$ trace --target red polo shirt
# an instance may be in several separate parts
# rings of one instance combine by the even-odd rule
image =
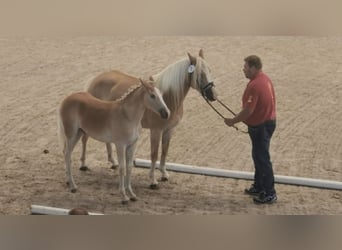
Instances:
[[[247,85],[242,98],[243,108],[249,108],[252,112],[250,116],[244,121],[247,125],[254,126],[261,124],[266,121],[276,119],[276,103],[275,94],[272,82],[267,75],[260,71],[255,78],[250,81]]]

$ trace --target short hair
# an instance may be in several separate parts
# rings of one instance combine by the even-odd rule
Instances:
[[[259,70],[262,69],[262,64],[261,59],[257,56],[255,55],[251,55],[247,57],[243,60],[248,64],[249,67],[255,66],[254,67]]]

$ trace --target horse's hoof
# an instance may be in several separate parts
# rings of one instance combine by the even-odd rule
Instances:
[[[134,202],[138,200],[137,197],[131,197],[130,200]]]
[[[73,188],[72,190],[71,188],[71,193],[76,193],[77,192],[77,188]]]
[[[150,184],[150,189],[154,190],[158,190],[159,188],[160,187],[156,184]]]
[[[165,182],[169,180],[167,177],[161,177],[161,181]]]
[[[86,166],[81,166],[79,169],[82,171],[87,171],[90,169]]]
[[[112,170],[116,170],[118,167],[118,165],[112,165],[111,168]]]
[[[128,204],[128,200],[123,200],[121,201],[122,205],[127,205]]]

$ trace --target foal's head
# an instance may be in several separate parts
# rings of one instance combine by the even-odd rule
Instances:
[[[164,119],[168,119],[170,114],[170,111],[165,103],[161,94],[160,90],[154,86],[154,82],[149,80],[150,81],[144,81],[140,79],[141,82],[146,91],[146,93],[144,97],[144,103],[147,108],[160,115],[160,117]]]
[[[199,57],[195,57],[188,53],[188,56],[190,61],[190,65],[188,69],[188,73],[191,74],[192,78],[191,86],[199,91],[202,95],[202,96],[211,101],[215,101],[217,96],[217,93],[215,89],[212,77],[210,71],[209,67],[204,59],[203,51],[202,48],[199,52]]]

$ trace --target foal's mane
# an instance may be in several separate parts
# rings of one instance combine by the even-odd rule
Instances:
[[[197,80],[197,72],[200,72],[199,68],[202,66],[202,62],[197,57],[197,61],[196,65],[195,70],[192,75],[192,83],[188,83],[187,81],[189,78],[188,68],[190,64],[190,59],[186,57],[179,60],[163,69],[162,71],[154,75],[153,74],[153,78],[161,92],[162,92],[165,99],[168,103],[169,108],[173,110],[180,106],[184,99],[189,89],[190,85],[194,83],[197,90],[198,88],[197,83],[196,78]]]
[[[143,85],[139,84],[136,84],[131,86],[130,86],[126,92],[120,97],[116,100],[119,102],[122,102],[132,93],[137,89]]]

